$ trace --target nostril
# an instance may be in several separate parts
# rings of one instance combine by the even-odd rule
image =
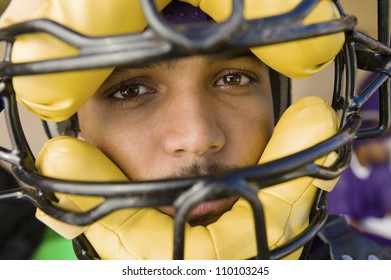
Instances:
[[[217,151],[221,148],[217,145],[214,145],[210,147],[210,150],[214,152],[215,151]]]

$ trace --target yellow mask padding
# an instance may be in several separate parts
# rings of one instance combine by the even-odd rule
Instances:
[[[76,31],[89,36],[103,36],[137,32],[145,29],[146,23],[138,0],[36,0],[29,0],[27,6],[24,0],[13,0],[0,21],[0,28],[23,21],[45,18],[58,22]],[[105,79],[111,74],[112,68],[104,69],[29,76],[15,77],[13,82],[18,101],[24,105],[32,112],[45,120],[56,122],[65,120],[77,112],[97,90]],[[55,38],[46,34],[39,33],[19,36],[13,47],[12,56],[12,61],[16,63],[23,62],[30,62],[79,55],[78,50]],[[170,2],[169,0],[156,0],[157,8],[160,10]]]
[[[102,259],[171,259],[173,244],[173,219],[150,207],[142,209],[123,209],[112,213],[89,226],[83,227],[71,226],[56,220],[38,210],[38,218],[68,239],[84,233]],[[185,259],[244,259],[255,256],[256,252],[253,218],[249,204],[243,199],[239,199],[231,210],[222,215],[219,220],[205,227],[186,225],[185,240]],[[280,120],[260,160],[262,163],[292,154],[312,146],[333,135],[337,130],[338,121],[335,112],[328,104],[318,97],[305,97],[289,107]],[[274,248],[284,243],[302,231],[308,224],[309,214],[317,187],[331,190],[333,184],[329,182],[323,185],[320,179],[315,187],[313,178],[303,177],[259,191],[259,197],[264,207],[269,248]],[[87,181],[121,181],[127,178],[97,148],[83,141],[68,137],[60,137],[48,141],[37,158],[37,167],[40,173],[56,178]],[[59,206],[78,211],[84,211],[101,202],[101,198],[84,197],[69,195],[61,195]],[[318,165],[329,165],[335,154],[331,154],[316,161]],[[286,257],[290,259],[298,259],[301,253],[300,249]]]
[[[13,0],[9,8],[0,20],[0,27],[28,20],[43,18],[49,18],[86,35],[93,36],[99,36],[112,35],[142,31],[147,25],[138,0],[29,0],[27,5],[25,0]],[[15,77],[13,81],[18,100],[34,113],[44,120],[53,121],[62,121],[73,115],[95,92],[113,69],[102,69],[100,70],[80,71],[68,73],[49,74],[20,77]],[[275,70],[291,78],[305,77],[318,72],[329,64],[340,50],[344,41],[344,33],[330,35],[269,46],[255,48],[251,49],[262,61]],[[12,56],[12,62],[27,62],[78,55],[77,50],[50,36],[43,34],[21,35],[15,43]],[[299,4],[300,0],[245,0],[245,19],[252,19],[278,15],[289,11]],[[186,0],[191,4],[199,7],[218,22],[225,20],[230,15],[232,8],[232,0]],[[318,23],[336,19],[340,16],[335,6],[331,0],[321,0],[317,7],[305,19],[304,24]],[[155,0],[157,7],[161,11],[171,0]]]
[[[284,43],[251,49],[253,53],[257,56],[268,66],[290,78],[301,78],[309,76],[320,71],[330,64],[341,49],[345,40],[344,33],[339,33],[330,35]],[[244,17],[247,19],[254,19],[280,15],[290,11],[299,4],[302,0],[245,0],[245,6]],[[321,0],[315,8],[304,20],[304,25],[308,25],[316,23],[321,23],[340,18],[340,14],[332,0]],[[232,10],[232,0],[200,0],[200,7],[215,20],[219,22],[228,18]]]

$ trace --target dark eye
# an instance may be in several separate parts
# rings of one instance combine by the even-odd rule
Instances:
[[[112,97],[120,99],[132,98],[145,94],[155,92],[150,88],[144,85],[138,84],[131,84],[129,85],[124,85],[122,86],[112,94]]]
[[[239,86],[246,85],[251,81],[250,78],[245,75],[238,73],[231,73],[226,75],[225,75],[216,82],[216,85],[221,86],[227,85],[232,86]]]

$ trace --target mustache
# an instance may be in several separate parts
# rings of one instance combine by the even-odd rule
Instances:
[[[226,165],[215,162],[208,162],[203,164],[195,163],[180,167],[179,169],[168,175],[163,177],[162,179],[166,179],[168,180],[173,179],[188,178],[204,176],[213,175],[220,175],[234,171],[240,169],[240,167],[235,165]]]

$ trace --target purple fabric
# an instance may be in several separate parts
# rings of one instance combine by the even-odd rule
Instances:
[[[391,174],[389,165],[378,165],[372,169],[371,174],[365,179],[358,179],[349,167],[341,177],[333,191],[329,193],[327,200],[329,207],[329,213],[333,215],[343,214],[348,215],[357,220],[372,216],[377,217],[383,217],[387,211],[391,210]]]
[[[175,24],[191,23],[200,22],[205,22],[211,19],[210,17],[200,9],[189,4],[184,2],[177,1],[173,1],[164,8],[162,12],[167,20]]]

